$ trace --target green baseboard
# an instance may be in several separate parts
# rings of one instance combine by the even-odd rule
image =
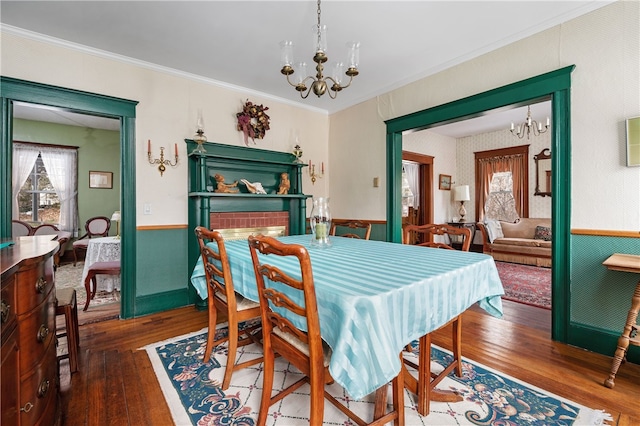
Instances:
[[[568,344],[582,348],[611,357],[614,355],[617,345],[617,340],[621,334],[615,334],[609,331],[581,325],[571,324],[568,330]],[[636,364],[640,364],[640,347],[634,346],[630,346],[627,353],[627,361]]]
[[[135,299],[135,317],[151,314],[177,308],[192,305],[194,304],[189,301],[189,292],[187,288],[138,297]]]

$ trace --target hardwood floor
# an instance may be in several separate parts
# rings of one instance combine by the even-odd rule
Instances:
[[[129,320],[112,320],[80,326],[81,353],[78,372],[70,378],[67,361],[63,361],[61,368],[61,393],[64,425],[171,425],[171,416],[145,351],[137,350],[142,346],[206,327],[206,311],[198,311],[192,306]],[[605,388],[602,384],[610,369],[611,358],[555,342],[550,339],[550,311],[506,301],[503,320],[491,317],[478,308],[469,309],[463,316],[463,352],[464,356],[573,401],[595,409],[602,409],[612,415],[614,424],[621,426],[640,424],[640,365],[626,363],[622,365],[616,378],[614,389]],[[444,330],[434,335],[434,343],[445,345],[449,338],[449,330]]]

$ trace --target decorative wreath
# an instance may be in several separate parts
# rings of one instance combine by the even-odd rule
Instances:
[[[248,138],[251,138],[255,145],[255,138],[259,139],[263,139],[266,133],[266,131],[270,129],[269,122],[269,116],[265,113],[269,108],[262,105],[255,105],[251,102],[247,100],[243,107],[243,111],[236,114],[237,120],[237,130],[243,132],[245,144],[248,146]]]

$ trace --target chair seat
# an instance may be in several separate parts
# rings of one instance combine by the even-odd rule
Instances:
[[[273,334],[280,336],[283,339],[299,350],[307,356],[311,355],[310,354],[309,349],[309,345],[299,339],[292,333],[288,333],[278,328],[273,328]],[[324,367],[328,367],[330,363],[332,354],[332,350],[330,346],[322,339]]]
[[[85,239],[81,240],[77,240],[73,242],[73,247],[76,248],[84,248],[86,249],[88,247],[89,241],[88,239]]]
[[[121,264],[119,260],[116,261],[98,262],[93,263],[89,268],[88,271],[106,271],[115,273],[119,273],[121,268]],[[106,272],[100,272],[103,273],[108,273]]]
[[[259,307],[259,303],[251,301],[252,300],[248,299],[236,292],[236,306],[238,311],[241,311]],[[216,292],[216,296],[215,297],[219,299],[226,304],[227,303],[227,299],[226,295],[220,292]]]
[[[71,287],[67,288],[62,288],[60,289],[56,288],[57,307],[61,307],[71,305],[75,303],[76,295],[75,289]]]

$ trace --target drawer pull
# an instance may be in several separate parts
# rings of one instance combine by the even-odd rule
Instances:
[[[40,383],[40,385],[38,389],[38,396],[39,398],[43,398],[47,393],[50,385],[50,381],[45,379]]]
[[[49,330],[47,326],[43,324],[40,327],[37,334],[37,340],[40,344],[41,343],[45,340],[49,333]]]
[[[45,278],[44,277],[40,277],[37,281],[35,285],[36,291],[39,293],[43,293],[47,285],[47,282]]]
[[[26,412],[26,413],[30,412],[34,405],[30,402],[27,402],[24,407],[21,407],[20,410],[22,412]]]
[[[1,322],[4,323],[7,319],[10,313],[10,306],[11,305],[7,304],[5,300],[2,300],[1,303]]]

